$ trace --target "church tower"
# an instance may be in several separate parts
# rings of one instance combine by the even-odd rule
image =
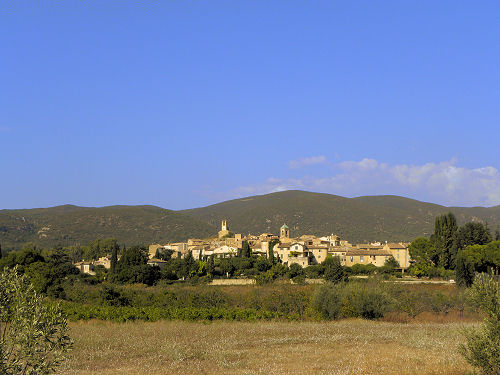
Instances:
[[[230,234],[228,225],[226,220],[222,220],[221,226],[221,230],[218,232],[218,236],[220,240],[221,239],[224,237],[229,235]]]
[[[284,225],[280,228],[280,238],[283,239],[288,239],[290,234],[289,229],[289,228],[286,224],[282,224]]]

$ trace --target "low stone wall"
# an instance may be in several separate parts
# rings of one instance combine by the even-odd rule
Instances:
[[[252,285],[256,284],[256,280],[254,279],[214,279],[213,281],[208,284],[209,285],[219,285],[217,286],[224,285]]]

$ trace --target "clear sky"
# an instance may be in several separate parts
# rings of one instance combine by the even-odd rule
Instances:
[[[500,205],[500,1],[201,1],[3,1],[0,6],[0,208],[26,208],[70,204],[97,206],[116,204],[153,204],[172,209],[190,208],[238,197],[288,189],[299,189],[331,193],[346,196],[396,194],[447,205]]]

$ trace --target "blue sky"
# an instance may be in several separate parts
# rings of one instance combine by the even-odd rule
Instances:
[[[350,196],[384,194],[396,194],[447,205],[500,205],[500,63],[500,3],[496,1],[336,1],[72,1],[50,2],[4,1],[0,8],[0,208],[26,208],[70,204],[97,206],[116,204],[153,204],[172,209],[190,208],[238,197],[288,189],[301,189]]]

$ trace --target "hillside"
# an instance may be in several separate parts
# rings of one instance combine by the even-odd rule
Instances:
[[[419,236],[428,236],[433,232],[434,218],[439,214],[450,211],[455,213],[460,224],[472,220],[488,222],[491,228],[496,228],[500,223],[500,206],[489,208],[477,207],[471,208],[447,207],[397,196],[369,196],[354,198],[346,198],[334,195],[299,191],[287,191],[233,200],[205,207],[181,211],[215,226],[224,218],[228,219],[232,230],[236,232],[248,233],[277,232],[283,223],[288,224],[294,236],[308,233],[318,235],[334,233],[352,242],[381,241],[409,241]]]
[[[465,208],[461,207],[446,207],[397,196],[369,196],[354,198],[346,198],[334,195],[299,191],[281,192],[232,200],[200,208],[178,211],[174,211],[152,206],[113,206],[98,208],[90,208],[67,205],[49,208],[18,210],[0,210],[0,243],[4,249],[18,248],[27,242],[35,242],[42,246],[85,244],[96,238],[114,237],[126,245],[173,241],[183,241],[190,237],[204,237],[216,234],[222,219],[227,219],[233,232],[260,234],[264,232],[278,233],[281,225],[287,222],[294,237],[303,234],[324,235],[334,233],[354,243],[370,241],[409,241],[419,236],[427,236],[432,233],[435,216],[451,210],[461,223],[472,220],[487,222],[493,230],[500,225],[500,206],[488,208],[480,207]]]
[[[113,206],[98,208],[90,208],[67,205],[49,208],[17,210],[0,210],[0,242],[3,249],[18,248],[27,242],[34,242],[43,247],[47,246],[80,244],[85,245],[92,240],[99,238],[114,237],[127,246],[138,244],[149,244],[155,242],[178,241],[185,240],[189,235],[198,236],[207,236],[217,232],[215,228],[206,223],[178,212],[153,206]]]

